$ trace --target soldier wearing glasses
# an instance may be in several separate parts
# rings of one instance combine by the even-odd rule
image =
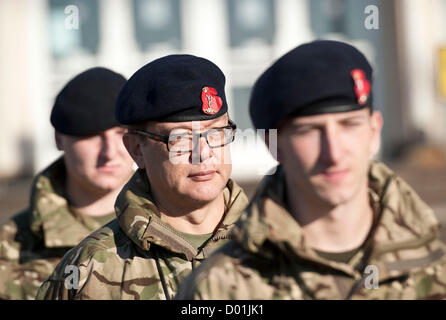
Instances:
[[[256,128],[277,129],[277,159],[280,164],[275,173],[262,181],[252,201],[233,229],[233,240],[219,249],[193,272],[182,284],[176,299],[304,299],[308,300],[369,299],[446,299],[446,247],[439,238],[439,224],[432,210],[403,179],[381,162],[370,160],[380,147],[380,134],[383,122],[380,113],[374,109],[372,98],[372,68],[363,54],[351,45],[336,41],[323,40],[302,44],[281,57],[260,76],[253,88],[250,103],[250,114]]]
[[[224,88],[225,78],[220,69],[209,60],[189,55],[171,55],[156,60],[143,67],[132,76],[121,91],[116,104],[116,119],[130,131],[122,138],[127,149],[139,168],[135,174],[118,196],[115,207],[118,218],[88,237],[66,255],[50,277],[41,286],[37,298],[42,299],[169,299],[173,297],[181,280],[193,270],[214,249],[227,241],[233,225],[247,205],[247,198],[242,189],[230,179],[231,167],[229,144],[234,140],[235,125],[229,120]]]

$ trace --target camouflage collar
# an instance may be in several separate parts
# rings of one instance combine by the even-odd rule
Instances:
[[[401,178],[396,176],[391,170],[381,163],[373,162],[370,167],[369,178],[369,189],[376,205],[378,213],[375,225],[362,249],[346,264],[327,260],[321,257],[305,243],[301,227],[288,211],[285,204],[285,184],[283,172],[280,166],[274,175],[266,177],[262,182],[252,202],[240,219],[234,231],[235,238],[245,249],[254,253],[272,257],[273,251],[271,247],[278,249],[289,257],[297,257],[311,262],[331,267],[355,277],[360,277],[358,270],[362,270],[365,261],[375,263],[386,270],[382,276],[396,275],[395,271],[390,273],[389,266],[396,266],[400,256],[399,250],[412,249],[417,248],[419,253],[405,256],[416,260],[425,258],[430,250],[421,248],[426,246],[435,239],[438,231],[438,223],[432,211]],[[401,273],[405,268],[400,268]]]
[[[213,242],[222,239],[228,238],[231,230],[232,226],[239,217],[248,202],[247,198],[242,189],[233,181],[229,180],[224,191],[225,206],[226,208],[225,216],[214,235],[202,250],[197,250],[194,246],[171,227],[166,222],[162,221],[160,213],[153,201],[150,192],[150,185],[144,171],[140,169],[137,171],[118,196],[115,207],[120,227],[131,240],[144,250],[149,250],[151,245],[158,245],[172,252],[184,255],[187,260],[201,259],[208,255]]]
[[[46,248],[65,247],[73,247],[93,231],[95,224],[91,221],[92,227],[89,228],[78,220],[76,218],[74,214],[70,212],[66,196],[65,186],[66,172],[63,157],[61,157],[35,177],[31,188],[30,207],[31,212],[30,225],[31,230],[36,237],[43,238]],[[98,223],[96,228],[101,227]]]

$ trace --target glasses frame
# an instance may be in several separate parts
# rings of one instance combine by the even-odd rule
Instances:
[[[214,128],[198,133],[192,133],[192,141],[199,141],[200,137],[204,137],[209,148],[217,148],[222,147],[229,144],[233,142],[235,138],[235,133],[234,133],[237,128],[236,124],[230,119],[227,126]],[[217,130],[219,129],[232,129],[233,134],[232,136],[232,140],[228,142],[218,146],[212,146],[209,144],[208,135],[211,131]],[[172,136],[181,136],[185,134],[162,135],[154,133],[141,129],[135,129],[131,128],[133,129],[129,129],[130,133],[136,133],[153,140],[161,142],[165,144],[168,151],[171,152],[169,146],[169,138]],[[174,152],[180,152],[185,153],[194,151],[192,150],[186,151],[171,151]]]

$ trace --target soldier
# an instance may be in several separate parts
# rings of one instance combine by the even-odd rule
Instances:
[[[66,252],[77,244],[90,233],[116,217],[114,213],[114,202],[120,190],[133,174],[133,161],[122,143],[122,137],[126,129],[120,127],[114,116],[114,104],[120,90],[126,81],[123,76],[105,68],[92,68],[78,75],[66,84],[57,96],[51,114],[51,122],[55,130],[55,138],[58,149],[64,152],[62,156],[36,176],[33,180],[29,207],[15,216],[7,223],[0,227],[0,299],[34,299],[38,289],[42,283],[51,273]]]
[[[405,182],[382,163],[369,160],[379,150],[382,121],[380,113],[373,110],[371,95],[372,69],[364,56],[351,45],[334,41],[316,41],[299,46],[282,57],[263,73],[254,86],[250,102],[250,114],[256,128],[277,129],[277,159],[280,163],[274,175],[265,177],[254,198],[234,228],[234,239],[216,252],[181,284],[177,299],[390,299],[446,298],[446,263],[445,246],[438,238],[438,224],[432,211]]]
[[[116,118],[122,124],[128,126],[130,132],[124,136],[124,144],[139,168],[118,196],[115,207],[118,218],[88,237],[66,255],[50,277],[43,283],[37,295],[37,299],[171,299],[176,292],[180,281],[218,246],[227,241],[234,223],[249,203],[242,189],[230,178],[231,169],[229,145],[234,139],[235,125],[229,120],[224,88],[225,78],[220,69],[208,60],[190,55],[170,55],[155,60],[138,70],[128,81],[119,95],[116,106]]]

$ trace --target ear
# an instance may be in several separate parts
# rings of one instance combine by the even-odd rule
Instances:
[[[55,131],[55,141],[57,149],[57,150],[62,151],[63,151],[63,147],[62,138],[61,134],[57,131]]]
[[[132,158],[139,168],[144,168],[145,166],[144,162],[144,158],[141,150],[142,144],[138,136],[134,134],[130,133],[125,133],[122,139],[125,147]]]
[[[372,138],[370,148],[370,155],[371,157],[375,156],[378,152],[380,148],[381,142],[381,133],[383,125],[383,119],[382,114],[378,111],[374,111],[371,116],[371,122]]]

